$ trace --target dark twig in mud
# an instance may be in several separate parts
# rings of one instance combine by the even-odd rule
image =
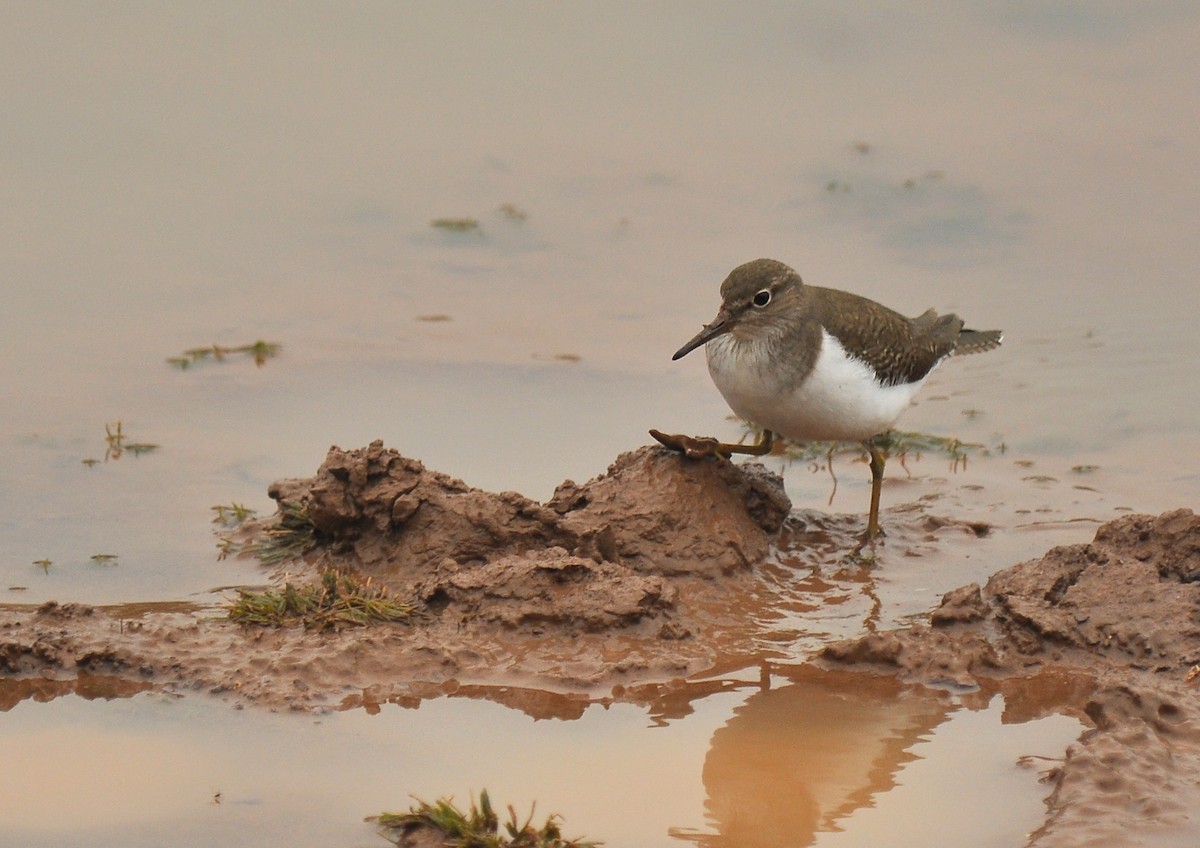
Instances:
[[[229,618],[247,624],[270,626],[301,623],[307,628],[321,631],[346,626],[363,626],[371,623],[405,621],[413,614],[413,606],[392,598],[386,590],[372,585],[370,579],[363,581],[333,569],[322,571],[320,584],[297,586],[289,582],[280,590],[255,591],[239,590],[239,597],[229,608]]]
[[[603,843],[576,839],[570,840],[562,838],[560,826],[561,816],[551,814],[539,830],[532,826],[534,808],[524,822],[520,823],[514,807],[508,806],[509,820],[504,823],[502,833],[499,819],[491,804],[487,791],[482,790],[477,804],[473,800],[469,812],[464,812],[454,805],[453,799],[440,799],[432,805],[418,799],[418,805],[403,814],[385,813],[372,819],[382,826],[381,836],[399,845],[407,834],[418,829],[430,829],[447,843],[462,848],[592,848]]]

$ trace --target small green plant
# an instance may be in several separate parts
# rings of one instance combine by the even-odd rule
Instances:
[[[504,203],[499,206],[499,213],[506,219],[516,221],[525,221],[528,217],[526,212],[515,205],[511,203]]]
[[[348,626],[361,626],[373,623],[404,621],[411,617],[414,609],[411,605],[392,598],[386,590],[372,585],[370,579],[362,580],[331,568],[323,570],[319,584],[298,586],[288,582],[282,589],[261,591],[239,590],[239,597],[229,608],[229,618],[246,624],[277,626],[300,623],[306,628],[321,631]]]
[[[942,454],[950,460],[953,471],[966,468],[967,459],[970,454],[988,454],[983,444],[965,442],[953,437],[946,437],[911,431],[891,430],[874,438],[875,445],[883,450],[889,458],[897,458],[903,466],[909,455],[919,458],[926,453]],[[833,456],[865,456],[866,452],[860,442],[813,442],[788,447],[786,455],[793,460],[812,461]]]
[[[487,791],[480,792],[478,805],[472,800],[469,812],[464,812],[455,805],[452,798],[442,798],[432,805],[418,799],[418,804],[404,814],[384,813],[374,819],[384,828],[380,835],[398,845],[408,831],[420,828],[431,828],[450,844],[460,848],[593,848],[603,843],[578,839],[569,840],[562,837],[560,825],[561,817],[556,814],[550,815],[541,829],[535,829],[532,824],[536,803],[522,824],[513,807],[508,805],[509,820],[504,822],[502,833],[500,820],[492,806]]]
[[[275,523],[264,529],[254,538],[246,542],[240,542],[229,536],[222,537],[218,543],[219,553],[218,560],[230,556],[254,556],[266,565],[277,565],[283,562],[301,557],[317,545],[316,529],[304,508],[296,504],[282,507]],[[227,510],[227,507],[213,507],[214,510]],[[218,520],[223,516],[219,511]],[[244,512],[251,512],[241,507]]]
[[[911,474],[906,462],[910,454],[918,459],[925,453],[940,453],[949,458],[952,472],[966,469],[968,456],[972,454],[988,455],[988,449],[982,444],[965,442],[953,437],[946,437],[912,431],[891,430],[873,437],[872,443],[884,453],[885,459],[895,458],[906,473]],[[870,459],[862,442],[846,441],[817,441],[794,444],[776,437],[774,453],[780,454],[791,462],[809,462],[813,471],[825,470],[832,479],[832,488],[828,503],[832,504],[838,488],[838,479],[834,471],[833,457],[847,457],[865,462]],[[761,438],[762,429],[743,421],[743,442],[749,439],[756,442]]]
[[[268,359],[276,357],[282,348],[280,343],[258,340],[252,343],[235,346],[222,346],[217,344],[185,350],[181,355],[167,358],[167,363],[182,370],[184,370],[205,361],[222,362],[232,355],[247,355],[254,359],[257,366],[262,367]]]
[[[32,563],[42,569],[44,573],[48,574],[50,568],[53,564],[53,561],[47,558],[36,560]]]
[[[216,513],[213,522],[229,527],[235,527],[256,515],[256,511],[236,502],[232,502],[227,505],[214,505],[211,509]]]
[[[119,460],[124,453],[128,452],[136,457],[156,450],[160,447],[156,444],[136,442],[128,442],[122,428],[122,421],[118,420],[111,424],[105,422],[106,442],[105,461],[114,460]],[[83,459],[83,463],[90,468],[99,462],[93,459]]]

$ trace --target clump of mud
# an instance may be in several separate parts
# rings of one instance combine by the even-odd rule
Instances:
[[[1050,817],[1031,845],[1163,844],[1185,836],[1200,804],[1200,700],[1191,682],[1200,672],[1200,517],[1183,508],[1157,516],[1128,515],[1101,526],[1090,544],[1056,547],[1043,556],[997,573],[983,586],[970,585],[948,593],[925,624],[906,630],[872,634],[828,646],[821,654],[821,663],[870,670],[928,684],[995,689],[1000,682],[1042,676],[1074,679],[1072,698],[1057,706],[1083,716],[1095,727],[1067,750],[1049,803]]]
[[[569,632],[626,628],[650,619],[660,622],[659,634],[674,637],[691,629],[674,623],[680,590],[668,578],[712,579],[745,572],[764,558],[791,508],[779,477],[756,465],[737,466],[723,461],[684,463],[667,452],[650,447],[622,455],[603,475],[583,485],[566,480],[545,505],[513,492],[495,494],[479,490],[375,443],[349,452],[334,446],[313,478],[279,480],[268,489],[283,513],[306,514],[320,543],[318,561],[359,572],[398,595],[415,597],[438,615],[515,627],[532,623]]]
[[[582,485],[566,480],[544,505],[518,494],[483,492],[376,443],[355,451],[333,447],[314,477],[276,481],[268,491],[281,507],[275,520],[246,523],[238,532],[244,543],[271,533],[302,515],[316,544],[302,560],[283,563],[277,578],[302,583],[332,568],[360,575],[419,609],[409,622],[320,634],[299,629],[241,626],[220,618],[146,613],[119,623],[89,607],[49,605],[32,614],[0,613],[0,672],[50,675],[82,672],[129,675],[292,708],[402,702],[484,683],[596,694],[621,686],[668,680],[713,667],[719,656],[754,656],[753,621],[739,611],[755,590],[754,566],[768,556],[791,509],[779,476],[759,466],[714,459],[687,461],[662,448],[648,447],[620,456],[604,474]],[[578,709],[574,701],[552,709]]]
[[[791,508],[780,477],[755,464],[737,465],[722,461],[684,463],[667,451],[649,447],[621,455],[604,474],[581,486],[569,480],[560,485],[548,503],[540,504],[514,492],[494,494],[469,487],[461,481],[430,469],[376,442],[358,451],[332,448],[314,478],[277,480],[268,490],[282,509],[303,509],[334,556],[350,556],[355,567],[400,591],[424,579],[432,568],[467,569],[531,551],[550,551],[555,556],[616,563],[633,574],[717,576],[746,569],[762,559]]]

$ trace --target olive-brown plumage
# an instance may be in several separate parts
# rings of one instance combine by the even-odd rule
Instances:
[[[713,444],[712,453],[765,453],[773,432],[798,442],[818,440],[864,440],[872,458],[873,490],[868,537],[878,534],[877,511],[884,458],[870,439],[892,428],[932,370],[950,355],[987,351],[1001,344],[1002,332],[964,329],[964,322],[954,314],[940,316],[932,309],[912,319],[864,297],[842,291],[807,285],[793,269],[775,260],[761,259],[736,267],[721,285],[722,304],[715,319],[675,353],[674,360],[705,344],[710,375],[734,412],[764,429],[764,441],[755,446]],[[669,437],[663,444],[681,447]]]

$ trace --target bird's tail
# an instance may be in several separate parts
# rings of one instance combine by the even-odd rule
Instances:
[[[962,329],[958,336],[954,352],[959,355],[983,352],[1000,346],[1003,338],[1003,332],[999,330],[980,331],[967,329]]]

